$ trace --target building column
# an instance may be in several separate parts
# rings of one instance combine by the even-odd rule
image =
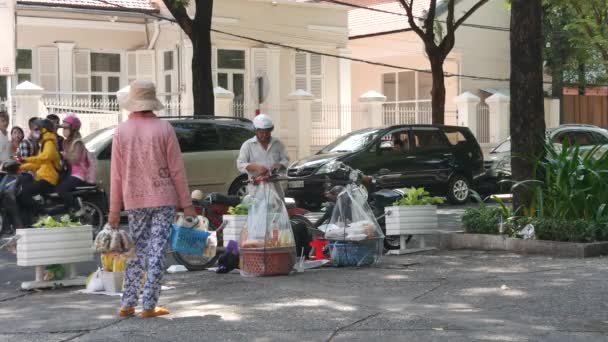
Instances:
[[[266,107],[270,109],[269,113],[272,117],[275,127],[278,127],[280,131],[278,132],[280,137],[283,137],[287,130],[281,123],[282,112],[280,109],[280,94],[281,86],[280,82],[281,78],[280,72],[281,58],[281,51],[280,47],[270,46],[268,48],[268,73],[269,91],[268,96],[264,103]]]
[[[58,68],[59,86],[59,93],[68,93],[73,91],[73,84],[74,62],[73,58],[74,54],[74,48],[76,44],[72,42],[64,42],[58,41],[54,43],[58,49],[58,58],[59,64]],[[71,99],[73,95],[62,95],[60,99]]]
[[[477,131],[478,126],[477,119],[477,106],[480,102],[480,98],[477,96],[469,92],[465,92],[454,99],[457,106],[458,114],[458,126],[470,127],[471,132],[477,137],[478,136]]]
[[[363,120],[363,127],[368,128],[372,127],[374,128],[383,127],[383,105],[386,101],[387,98],[384,95],[374,91],[369,91],[359,97],[359,102],[367,106],[366,114]]]
[[[180,61],[181,74],[182,78],[180,86],[180,91],[182,95],[181,100],[182,104],[181,108],[182,112],[181,115],[185,115],[188,116],[194,114],[193,102],[192,79],[192,69],[191,69],[193,53],[193,49],[192,42],[188,38],[184,38],[183,42],[183,46],[182,61]]]
[[[341,109],[341,134],[343,135],[349,133],[352,129],[352,111],[350,106],[352,98],[351,81],[351,61],[348,59],[338,59],[338,66],[339,90],[339,101]],[[339,49],[339,56],[350,57],[352,52],[348,49]]]
[[[508,138],[510,134],[510,97],[499,93],[497,93],[484,100],[488,104],[489,110],[490,138],[490,144],[497,144]]]
[[[26,81],[16,86],[16,87],[12,92],[12,96],[15,100],[14,117],[14,121],[10,123],[14,126],[19,126],[24,128],[28,128],[28,122],[30,118],[37,116],[41,116],[45,113],[45,109],[41,99],[44,89],[28,81]]]
[[[294,102],[295,110],[297,129],[293,134],[297,135],[297,152],[296,158],[300,159],[310,155],[311,154],[312,140],[312,115],[311,106],[314,96],[310,93],[303,90],[297,90],[288,95],[288,99]]]

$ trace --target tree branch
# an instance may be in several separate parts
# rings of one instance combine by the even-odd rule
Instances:
[[[163,0],[163,2],[177,22],[181,28],[192,41],[192,19],[188,15],[185,7],[183,3],[179,3],[174,0]]]
[[[432,38],[434,42],[434,29],[435,25],[434,24],[436,13],[436,0],[431,0],[425,21],[426,34],[428,38]],[[449,0],[452,1],[454,0]]]
[[[457,21],[456,22],[454,26],[454,30],[457,30],[459,27],[461,25],[478,9],[490,0],[480,0],[468,11]]]
[[[589,39],[593,40],[595,35],[592,28],[585,20],[585,14],[583,10],[580,6],[580,3],[571,0],[570,3],[581,20],[582,26]],[[595,45],[604,60],[604,61],[608,61],[608,49],[598,42],[596,42],[592,45]]]
[[[405,10],[408,18],[408,22],[412,30],[421,37],[422,40],[426,42],[425,36],[425,32],[415,23],[415,20],[413,12],[413,1],[415,0],[409,0],[409,4],[407,0],[399,0],[401,4]]]

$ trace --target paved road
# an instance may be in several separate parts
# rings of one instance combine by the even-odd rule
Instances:
[[[163,293],[160,303],[172,310],[172,314],[163,318],[144,320],[138,318],[118,319],[115,314],[120,300],[115,297],[75,294],[73,289],[37,292],[3,292],[0,298],[0,341],[198,341],[205,340],[228,341],[555,341],[608,341],[608,306],[604,298],[608,287],[608,258],[583,260],[517,256],[512,254],[465,251],[455,251],[403,256],[385,257],[379,266],[374,268],[327,268],[284,277],[264,278],[243,278],[237,274],[219,275],[209,272],[186,273],[166,276],[165,284],[176,288]]]

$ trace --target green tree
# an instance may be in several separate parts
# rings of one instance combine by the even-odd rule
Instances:
[[[196,11],[193,19],[188,15],[186,8],[188,5],[188,0],[163,0],[165,5],[171,13],[184,33],[188,36],[192,43],[193,47],[192,70],[192,85],[194,108],[193,108],[195,115],[214,115],[214,95],[213,91],[211,57],[212,52],[211,41],[211,23],[213,7],[213,0],[195,0]]]
[[[478,9],[490,0],[479,0],[459,19],[455,20],[455,4],[456,0],[447,0],[447,19],[444,25],[437,25],[436,19],[437,7],[437,0],[431,0],[429,6],[426,16],[423,21],[422,27],[417,24],[417,18],[414,13],[414,0],[399,0],[407,14],[409,26],[422,40],[431,66],[432,76],[432,88],[431,92],[432,100],[432,122],[435,124],[443,124],[445,117],[445,99],[446,95],[444,70],[443,66],[446,58],[455,45],[455,31]]]
[[[511,62],[510,91],[511,95],[511,117],[510,121],[512,162],[512,175],[515,182],[534,179],[534,160],[543,157],[545,128],[544,112],[543,75],[543,58],[542,11],[542,0],[511,0],[510,46]],[[532,197],[529,189],[524,186],[514,188],[513,208],[517,209],[530,207]]]

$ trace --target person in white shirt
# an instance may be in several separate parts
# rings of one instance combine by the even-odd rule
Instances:
[[[270,175],[274,171],[288,167],[289,159],[285,146],[281,141],[271,136],[275,125],[267,114],[259,114],[254,118],[253,123],[255,128],[256,136],[244,142],[240,150],[239,156],[237,160],[237,167],[240,172],[248,174],[250,180],[260,176]],[[275,186],[282,199],[284,195],[280,184],[276,183]],[[250,193],[254,189],[251,185],[248,189]]]
[[[9,117],[8,113],[2,111],[0,114],[0,166],[4,162],[11,159],[11,143],[8,135]]]

